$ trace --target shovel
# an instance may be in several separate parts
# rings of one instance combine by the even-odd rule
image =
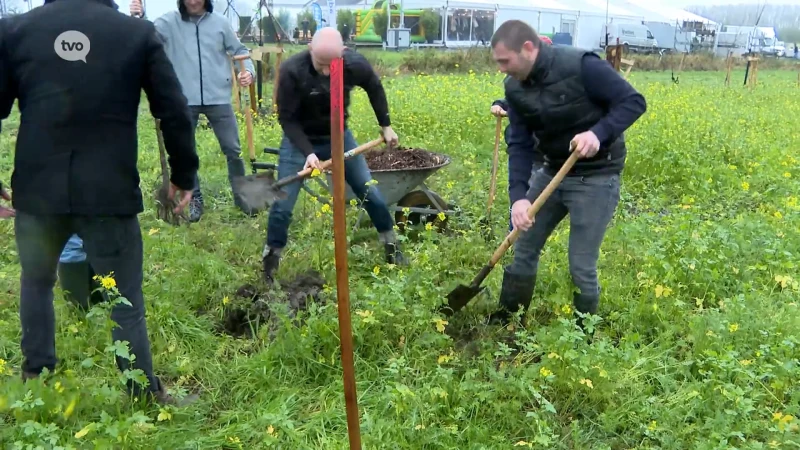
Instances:
[[[484,219],[484,224],[488,229],[486,236],[487,239],[493,238],[493,232],[491,229],[491,212],[495,196],[497,177],[499,158],[500,137],[502,129],[503,116],[498,116],[496,125],[495,140],[493,158],[493,162],[491,174],[491,179],[489,196],[486,215]]]
[[[489,261],[474,278],[469,286],[459,285],[447,295],[448,303],[438,310],[446,316],[451,316],[462,309],[476,296],[484,289],[481,284],[511,245],[517,240],[520,231],[516,226],[492,255]],[[579,157],[579,153],[574,151],[576,143],[572,142],[570,146],[571,155],[558,172],[534,202],[527,210],[528,217],[532,220],[575,163]]]
[[[271,173],[240,177],[234,181],[236,189],[243,204],[250,208],[266,209],[276,201],[286,198],[286,194],[280,190],[283,186],[302,180],[312,174],[313,168],[306,168],[295,175],[289,176],[279,180],[276,182],[274,177]],[[345,160],[362,153],[384,143],[384,138],[379,138],[364,144],[344,153]],[[321,164],[323,171],[329,168],[333,161],[329,159]]]
[[[256,168],[255,166],[256,160],[253,136],[253,121],[251,105],[248,104],[243,108],[245,113],[246,123],[246,137],[252,172],[255,176],[256,172]],[[237,61],[239,66],[239,74],[245,71],[244,59],[250,59],[250,55],[239,55],[232,58]],[[254,87],[251,82],[250,89],[250,95],[253,96],[254,92]]]

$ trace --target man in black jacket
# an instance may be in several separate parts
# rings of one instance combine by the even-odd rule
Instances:
[[[537,276],[539,256],[546,241],[557,225],[570,214],[569,261],[572,280],[579,290],[572,298],[576,312],[596,314],[601,290],[596,274],[600,247],[619,200],[621,175],[626,157],[624,133],[646,110],[646,100],[605,61],[594,53],[567,46],[542,45],[535,31],[526,22],[511,20],[500,25],[492,40],[493,56],[501,71],[508,75],[504,83],[510,125],[507,137],[509,160],[509,188],[512,204],[512,222],[522,233],[516,243],[513,263],[505,269],[498,310],[490,320],[505,324],[520,307],[526,309],[530,304]],[[581,157],[538,213],[534,222],[527,217],[527,210],[568,158],[573,139]],[[535,155],[535,146],[544,156],[544,167],[532,173]]]
[[[283,137],[280,146],[278,177],[282,179],[309,167],[319,170],[322,161],[331,158],[330,117],[330,64],[337,57],[343,58],[344,108],[345,123],[349,119],[350,90],[358,85],[367,92],[384,140],[390,146],[398,145],[398,137],[392,129],[386,95],[379,77],[364,56],[344,47],[340,34],[334,27],[322,28],[314,35],[309,50],[294,55],[281,64],[280,82],[277,88],[278,118],[283,130]],[[358,198],[365,199],[364,207],[379,234],[379,240],[383,243],[386,261],[391,264],[405,265],[407,261],[399,248],[394,231],[394,221],[378,188],[370,183],[371,175],[364,156],[358,155],[345,161],[345,179]],[[263,275],[266,282],[271,283],[280,262],[283,248],[287,245],[289,227],[293,217],[293,210],[303,183],[295,182],[283,187],[286,198],[275,202],[270,208],[266,244],[262,255]],[[343,138],[345,152],[358,146],[346,124]]]
[[[146,395],[161,403],[175,403],[154,374],[142,292],[143,270],[142,240],[137,215],[143,211],[143,199],[139,188],[137,118],[142,89],[147,95],[152,115],[160,120],[171,169],[171,197],[182,191],[178,212],[188,204],[199,163],[186,98],[151,22],[129,17],[116,11],[112,0],[54,0],[27,13],[4,20],[0,25],[0,120],[7,118],[16,99],[21,114],[12,179],[13,206],[16,211],[15,230],[21,269],[20,317],[22,329],[23,379],[38,377],[45,367],[52,372],[56,366],[53,292],[59,255],[73,232],[82,238],[89,261],[100,276],[114,276],[105,283],[130,303],[114,305],[111,316],[118,326],[112,332],[113,341],[127,341],[134,361],[117,356],[119,370],[142,369],[150,384],[146,387],[132,381],[127,382],[130,395]],[[119,36],[124,36],[126,45],[119,46]]]

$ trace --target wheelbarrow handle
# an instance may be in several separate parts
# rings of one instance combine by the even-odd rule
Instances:
[[[570,145],[571,155],[542,192],[528,209],[527,212],[528,217],[532,220],[548,199],[552,193],[558,186],[566,175],[572,168],[579,158],[579,154],[576,150],[576,144],[573,140]],[[517,239],[520,233],[519,229],[515,227],[507,236],[502,243],[491,256],[489,263],[476,277],[473,281],[473,286],[477,286],[481,284],[483,280],[511,246]]]
[[[378,146],[384,142],[384,138],[379,138],[361,145],[344,153],[344,158],[345,160]],[[292,183],[303,179],[309,176],[313,171],[313,169],[309,167],[301,171],[296,175],[289,176],[277,181],[274,185],[275,190]],[[332,164],[332,159],[324,161],[321,165],[323,171],[329,168]]]

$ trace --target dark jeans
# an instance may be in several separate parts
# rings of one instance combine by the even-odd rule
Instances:
[[[381,233],[393,230],[394,221],[382,196],[376,186],[367,184],[372,178],[365,159],[362,155],[358,155],[345,161],[345,180],[358,198],[365,199],[363,205],[378,232]],[[294,208],[303,182],[296,182],[283,187],[282,191],[286,193],[287,197],[274,203],[270,208],[267,231],[267,244],[268,248],[281,249],[285,247],[288,239],[288,230],[292,220]],[[294,148],[285,134],[281,141],[278,168],[278,175],[279,179],[295,174],[302,170],[306,159],[300,151]],[[319,142],[312,141],[314,152],[321,162],[331,158],[330,140]],[[346,152],[358,146],[350,131],[345,129],[344,138],[344,151]]]
[[[237,123],[232,105],[228,104],[221,105],[190,106],[193,124],[196,129],[200,113],[205,115],[216,136],[222,151],[227,160],[228,177],[231,184],[236,177],[245,175],[245,166],[244,161],[240,156],[241,148]],[[201,192],[200,185],[199,174],[195,180],[194,196],[198,196]]]
[[[620,193],[620,175],[595,175],[593,176],[566,176],[536,215],[534,224],[528,231],[521,234],[515,244],[514,259],[508,270],[517,274],[534,276],[537,274],[539,258],[546,241],[559,223],[569,214],[570,218],[569,253],[569,266],[573,282],[585,296],[599,296],[600,290],[597,274],[597,263],[599,256],[599,250],[607,228],[618,205]],[[532,177],[528,198],[536,198],[553,178],[540,169]]]
[[[36,216],[17,211],[15,222],[16,239],[22,272],[21,279],[20,317],[22,329],[21,348],[24,358],[23,371],[38,374],[46,367],[53,372],[58,361],[55,352],[55,324],[53,294],[60,254],[69,237],[75,232],[82,238],[88,261],[97,274],[107,275],[112,272],[120,294],[133,305],[116,304],[112,309],[111,318],[117,325],[112,331],[112,341],[128,341],[130,353],[137,355],[132,368],[128,360],[117,357],[116,361],[120,370],[141,369],[151,382],[147,390],[158,391],[161,383],[153,374],[151,350],[146,326],[142,282],[143,249],[138,217]],[[129,389],[133,395],[142,394],[141,386],[134,386],[129,380]]]

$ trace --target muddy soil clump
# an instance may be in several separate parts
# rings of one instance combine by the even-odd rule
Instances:
[[[321,294],[325,282],[321,274],[315,271],[308,271],[297,276],[294,280],[281,285],[281,289],[274,288],[264,292],[260,292],[257,287],[247,284],[240,287],[235,293],[236,299],[230,307],[226,309],[220,330],[234,337],[253,337],[253,332],[259,328],[265,326],[269,327],[269,339],[273,339],[279,326],[276,306],[280,309],[286,308],[290,318],[295,319],[299,312],[306,311],[311,303],[322,304]],[[296,325],[301,324],[295,320]]]
[[[437,155],[421,149],[400,147],[394,150],[388,150],[388,149],[372,151],[365,153],[365,157],[369,169],[373,171],[378,170],[422,169],[440,165],[443,161],[441,157]]]

